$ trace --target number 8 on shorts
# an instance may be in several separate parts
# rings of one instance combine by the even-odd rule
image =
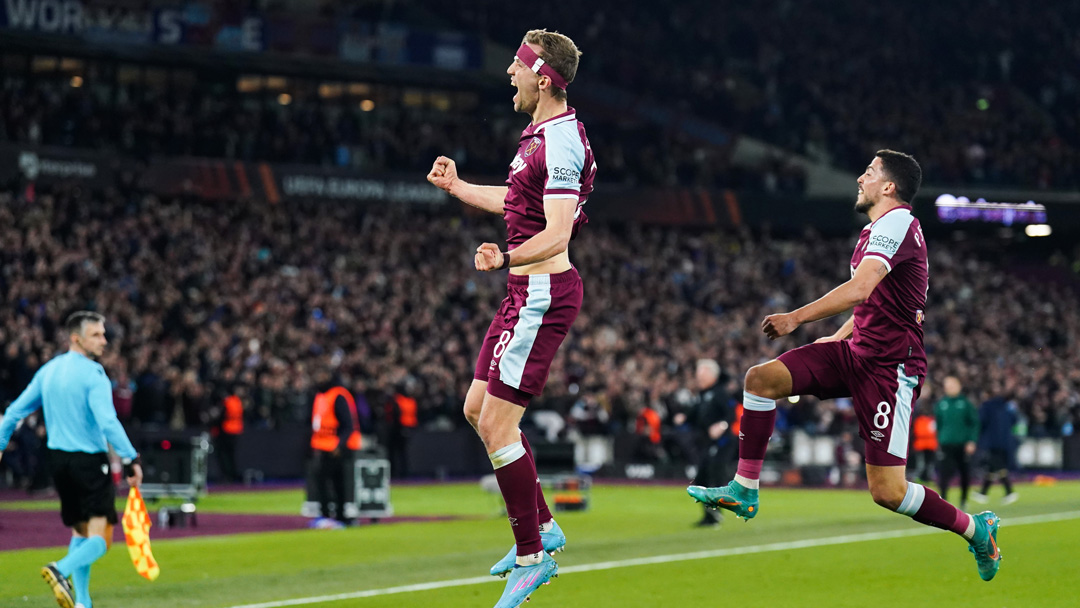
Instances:
[[[878,403],[876,413],[873,418],[873,423],[875,427],[882,430],[888,427],[890,422],[890,415],[892,411],[892,407],[887,401],[882,401]]]

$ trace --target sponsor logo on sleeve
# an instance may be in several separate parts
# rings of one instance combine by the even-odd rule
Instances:
[[[580,172],[572,168],[560,167],[554,167],[551,171],[553,179],[554,178],[561,181],[575,182],[580,180]]]
[[[881,234],[873,235],[872,234],[868,248],[895,252],[900,247],[900,242],[885,235]]]

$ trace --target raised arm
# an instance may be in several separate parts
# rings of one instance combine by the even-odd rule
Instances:
[[[455,161],[447,157],[441,155],[435,161],[431,170],[427,176],[429,182],[465,203],[488,212],[500,215],[504,215],[504,201],[509,189],[505,186],[487,186],[471,184],[460,179],[457,174]]]
[[[762,323],[762,329],[770,339],[775,339],[790,333],[802,324],[820,320],[847,311],[864,302],[890,270],[880,258],[867,256],[862,260],[852,278],[817,300],[792,312],[767,316]]]

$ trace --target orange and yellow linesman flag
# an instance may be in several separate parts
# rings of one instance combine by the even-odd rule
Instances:
[[[131,487],[122,519],[122,525],[125,535],[126,543],[135,568],[140,575],[151,581],[156,580],[160,573],[160,569],[151,552],[149,533],[151,523],[145,503],[138,488]]]

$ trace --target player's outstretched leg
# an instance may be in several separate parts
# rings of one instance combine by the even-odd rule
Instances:
[[[551,578],[557,576],[558,565],[550,555],[543,553],[543,558],[540,563],[526,566],[515,565],[508,575],[506,585],[503,593],[495,608],[516,608],[529,599],[530,595],[543,584],[547,584]]]
[[[923,524],[954,532],[968,541],[969,549],[975,556],[980,577],[987,582],[995,576],[1000,566],[1001,554],[998,548],[996,537],[1000,519],[992,512],[988,511],[975,515],[965,513],[944,500],[933,490],[916,483],[906,482],[906,491],[898,504],[889,501],[882,493],[875,492],[872,483],[871,490],[878,503],[899,513],[910,516],[916,521]],[[881,467],[899,470],[896,474],[902,476],[902,467]],[[868,465],[868,472],[871,477],[875,474]],[[901,492],[894,490],[899,497]]]
[[[743,405],[744,409],[740,424],[739,462],[735,479],[725,486],[710,488],[699,486],[691,486],[687,488],[688,494],[696,500],[712,508],[731,510],[737,517],[748,520],[756,516],[759,510],[758,496],[759,480],[765,454],[776,421],[776,409],[774,400],[754,394],[747,390],[743,396]],[[747,382],[749,387],[751,379],[748,372]]]
[[[997,533],[1000,520],[993,511],[985,511],[971,516],[975,525],[975,531],[969,542],[969,550],[975,557],[980,577],[985,581],[992,580],[1000,567],[1001,555],[997,545]]]
[[[556,522],[552,519],[548,524],[541,524],[540,529],[541,540],[543,544],[544,551],[550,555],[563,551],[566,543],[566,536]],[[490,572],[491,576],[506,576],[515,566],[517,554],[517,546],[516,543],[501,560],[491,567]]]

